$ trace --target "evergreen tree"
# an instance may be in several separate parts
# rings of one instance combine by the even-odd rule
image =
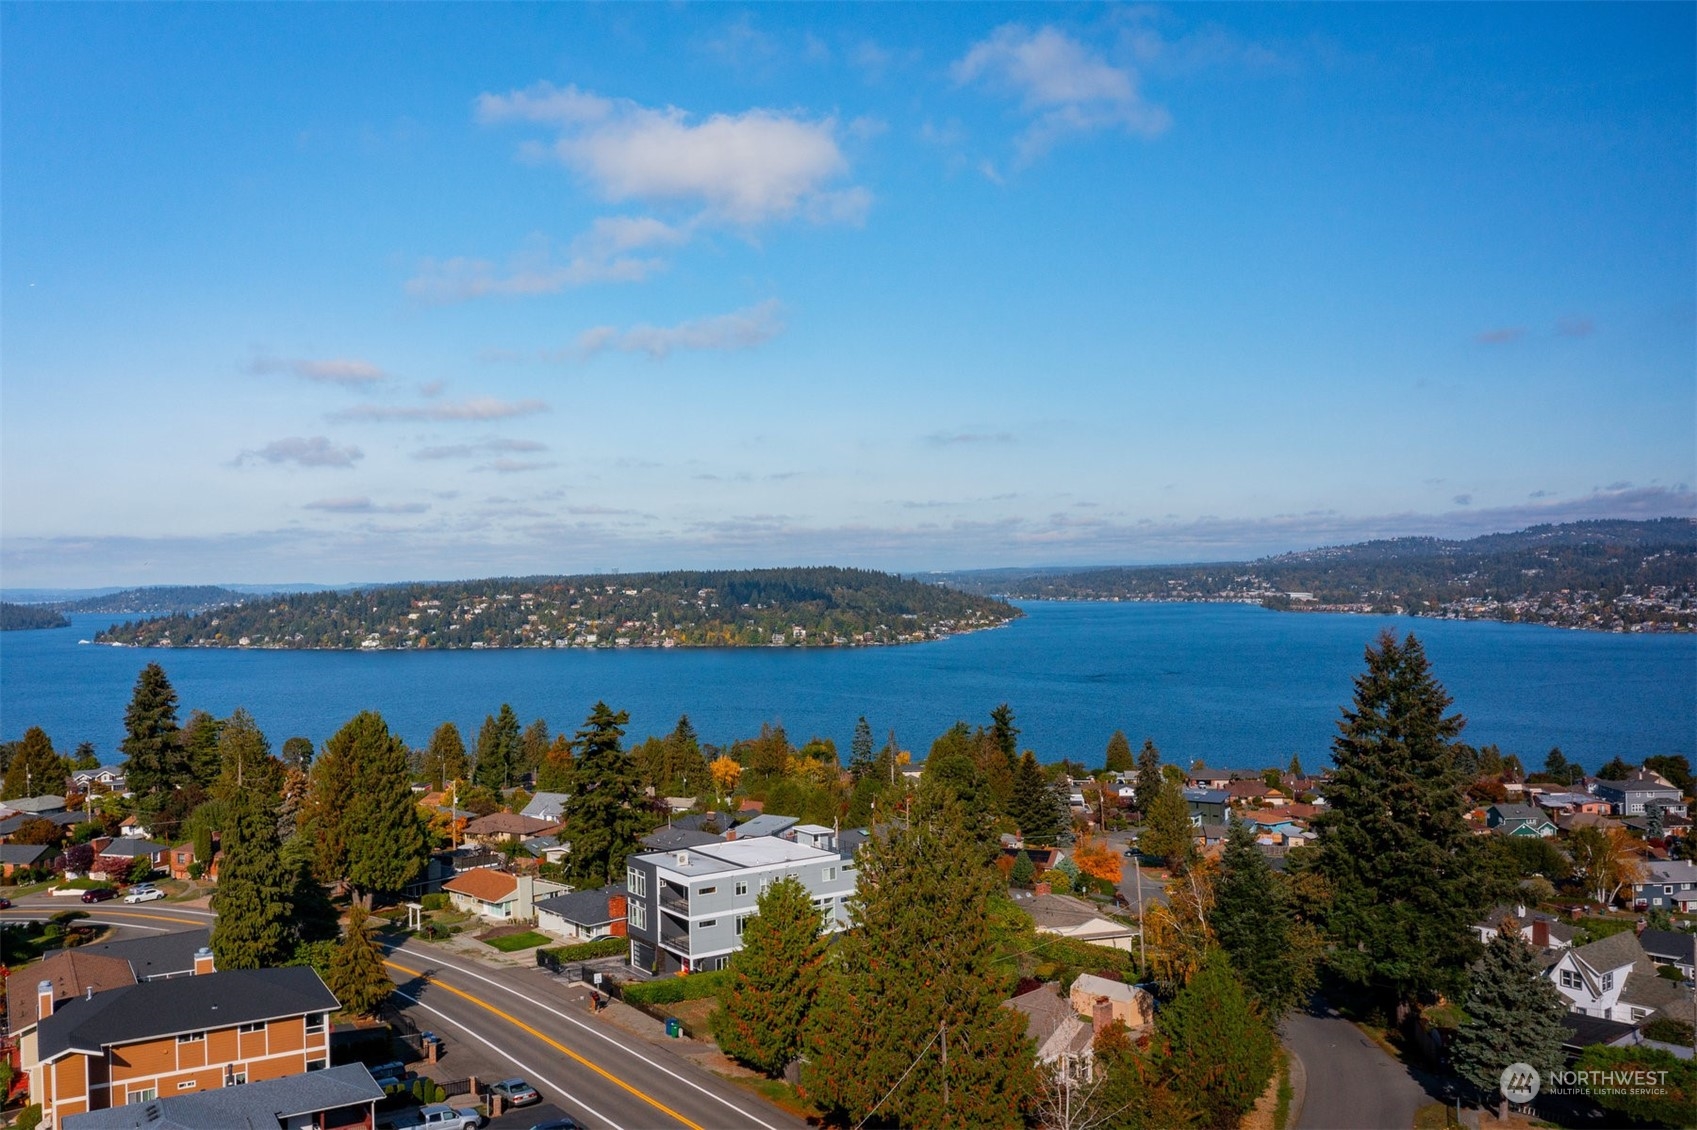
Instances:
[[[433,733],[421,763],[420,776],[427,786],[444,789],[453,781],[466,779],[470,772],[470,762],[458,727],[451,721],[440,724]]]
[[[1066,814],[1063,803],[1038,764],[1034,753],[1028,749],[1022,755],[1015,769],[1012,801],[1010,814],[1026,844],[1050,846],[1057,844],[1066,824]]]
[[[1162,858],[1170,869],[1182,870],[1194,862],[1196,830],[1191,820],[1188,802],[1184,799],[1182,786],[1172,780],[1164,780],[1153,801],[1146,811],[1138,839],[1138,849],[1142,854]]]
[[[206,790],[212,790],[221,770],[220,743],[224,722],[207,712],[199,709],[192,711],[182,731],[182,739],[185,770],[189,779]]]
[[[644,800],[632,758],[622,748],[623,727],[628,724],[628,712],[613,712],[604,702],[597,702],[573,741],[578,753],[574,774],[574,796],[561,837],[573,847],[566,861],[568,881],[580,889],[594,889],[624,876],[626,857],[636,848],[649,823],[643,810]]]
[[[1481,848],[1465,823],[1467,777],[1458,767],[1451,746],[1466,722],[1461,716],[1444,714],[1452,700],[1432,675],[1420,644],[1411,634],[1401,644],[1387,632],[1366,653],[1367,671],[1355,677],[1355,702],[1344,710],[1332,751],[1336,768],[1326,810],[1314,823],[1319,838],[1313,867],[1331,888],[1326,927],[1333,946],[1331,964],[1343,978],[1386,995],[1386,1004],[1458,987],[1478,947],[1470,928],[1487,899]]]
[[[291,878],[282,859],[275,814],[276,795],[261,785],[251,784],[235,791],[227,803],[218,886],[211,903],[216,916],[210,939],[217,967],[222,970],[266,968],[283,964],[293,950],[297,940],[292,924]]]
[[[219,768],[212,781],[212,794],[228,806],[236,794],[246,791],[257,790],[275,801],[282,787],[283,765],[270,754],[269,744],[250,714],[244,709],[238,708],[227,721],[219,724],[217,751]]]
[[[9,799],[42,795],[57,795],[64,790],[68,773],[64,761],[54,750],[50,739],[42,728],[31,726],[25,733],[23,738],[18,744],[0,787],[0,798]]]
[[[516,772],[521,755],[522,741],[518,719],[510,704],[503,703],[496,716],[487,716],[477,740],[473,773],[474,782],[498,793],[509,786]]]
[[[1214,903],[1209,920],[1218,941],[1264,1014],[1275,1021],[1304,1000],[1315,984],[1314,969],[1320,947],[1310,928],[1298,921],[1287,878],[1273,870],[1257,846],[1249,824],[1235,819],[1231,824],[1214,883]]]
[[[410,789],[405,744],[391,734],[380,714],[369,711],[357,715],[330,739],[314,767],[309,800],[312,827],[319,844],[318,867],[322,879],[347,881],[359,901],[367,901],[374,892],[400,890],[424,867],[427,846],[424,830]]]
[[[327,986],[337,998],[343,1011],[358,1015],[373,1016],[395,988],[387,973],[382,953],[372,935],[367,908],[355,903],[350,909],[343,937],[333,952],[326,980]]]
[[[538,771],[535,783],[538,790],[569,794],[572,790],[572,783],[575,764],[570,742],[563,734],[555,737]]]
[[[1568,1011],[1568,1001],[1544,974],[1538,954],[1513,930],[1500,930],[1470,970],[1465,1008],[1466,1018],[1451,1044],[1451,1061],[1457,1072],[1488,1098],[1499,1095],[1502,1070],[1515,1063],[1528,1063],[1545,1076],[1564,1065],[1563,1043],[1569,1033],[1561,1020]],[[1501,1098],[1500,1117],[1507,1118],[1507,1098]]]
[[[1104,768],[1109,773],[1132,772],[1136,764],[1124,731],[1116,730],[1109,740],[1106,750]]]
[[[821,916],[804,884],[788,875],[768,887],[759,897],[757,914],[742,927],[742,948],[730,957],[728,988],[720,996],[721,1006],[711,1017],[711,1031],[723,1052],[769,1076],[778,1076],[802,1051],[804,1034],[819,988],[826,943],[821,935]]]
[[[1200,1125],[1215,1130],[1232,1130],[1261,1095],[1272,1073],[1278,1041],[1272,1030],[1249,999],[1223,951],[1213,947],[1204,958],[1201,967],[1174,999],[1157,1016],[1157,1040],[1164,1073],[1189,1107],[1200,1113]]]
[[[126,735],[119,747],[126,756],[125,773],[128,786],[141,801],[170,790],[183,781],[185,766],[181,734],[176,715],[177,696],[161,666],[149,662],[140,673],[125,715]]]
[[[73,771],[98,769],[101,763],[92,742],[84,741],[78,744],[73,753],[70,767]]]
[[[513,774],[515,778],[535,773],[539,768],[552,742],[546,722],[538,717],[526,728],[520,738],[518,758]]]
[[[1135,799],[1138,811],[1146,816],[1160,792],[1164,782],[1159,751],[1152,740],[1146,739],[1137,757],[1137,775],[1135,785]]]
[[[995,744],[1008,764],[1012,765],[1018,758],[1017,740],[1020,731],[1014,724],[1014,712],[1009,704],[1003,703],[991,711],[992,724],[990,734]]]
[[[1617,755],[1598,769],[1597,776],[1599,780],[1618,781],[1626,780],[1635,768]]]
[[[1291,777],[1300,779],[1305,776],[1300,756],[1299,754],[1293,752],[1287,771]]]
[[[1143,1050],[1134,1044],[1124,1024],[1114,1023],[1096,1033],[1093,1046],[1095,1072],[1103,1083],[1092,1097],[1091,1108],[1072,1125],[1079,1130],[1175,1130],[1195,1124],[1197,1115],[1173,1087],[1156,1056],[1158,1049]]]
[[[851,743],[851,755],[848,769],[857,783],[873,770],[874,762],[874,743],[871,728],[866,718],[863,714],[857,721]]]
[[[978,759],[980,744],[988,745],[990,752],[999,758],[1000,748],[990,744],[982,731],[975,733],[962,721],[956,723],[933,743],[924,766],[922,782],[927,787],[949,789],[960,803],[986,862],[991,858],[997,837],[996,822],[1000,814],[1000,807],[990,793]]]
[[[297,769],[303,773],[309,772],[315,753],[315,749],[310,739],[299,736],[289,737],[284,743],[281,752],[282,759],[287,766]]]
[[[859,886],[850,907],[854,927],[838,946],[837,972],[820,995],[803,1078],[810,1095],[849,1124],[877,1115],[881,1122],[917,1127],[1012,1128],[1023,1126],[1022,1105],[1036,1088],[1033,1057],[1022,1014],[999,1006],[1010,986],[996,964],[987,903],[998,874],[975,860],[972,837],[957,803],[943,794],[922,794],[906,827],[888,827],[861,848]]]

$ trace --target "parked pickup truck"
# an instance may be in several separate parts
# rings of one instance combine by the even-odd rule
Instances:
[[[379,1130],[476,1130],[483,1125],[484,1117],[477,1109],[468,1107],[456,1108],[444,1103],[427,1105],[415,1110],[399,1112],[391,1117],[380,1119],[378,1124]]]

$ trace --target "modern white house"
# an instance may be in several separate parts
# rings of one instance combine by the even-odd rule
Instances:
[[[756,914],[759,895],[780,877],[793,876],[808,889],[829,933],[847,926],[847,904],[856,887],[855,861],[839,852],[833,830],[805,824],[793,830],[795,840],[763,835],[670,851],[636,854],[627,859],[627,924],[632,965],[661,973],[710,971],[722,968],[730,954],[741,948],[742,928]]]

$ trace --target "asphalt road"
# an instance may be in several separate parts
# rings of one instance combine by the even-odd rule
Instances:
[[[1419,1107],[1434,1100],[1402,1064],[1382,1050],[1352,1024],[1321,1006],[1308,1013],[1295,1012],[1284,1021],[1284,1044],[1303,1063],[1307,1078],[1306,1098],[1295,1122],[1295,1130],[1410,1130]]]
[[[541,970],[475,965],[424,944],[410,941],[390,953],[391,974],[421,1027],[428,1026],[453,1041],[471,1041],[480,1046],[480,1056],[503,1064],[503,1072],[524,1077],[551,1103],[596,1130],[647,1130],[680,1126],[700,1130],[803,1130],[807,1124],[659,1046],[590,1017],[577,994]]]

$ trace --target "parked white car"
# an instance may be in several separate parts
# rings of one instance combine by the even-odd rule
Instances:
[[[127,903],[138,903],[163,899],[167,896],[164,891],[150,884],[141,884],[131,888],[125,896],[123,901]]]

